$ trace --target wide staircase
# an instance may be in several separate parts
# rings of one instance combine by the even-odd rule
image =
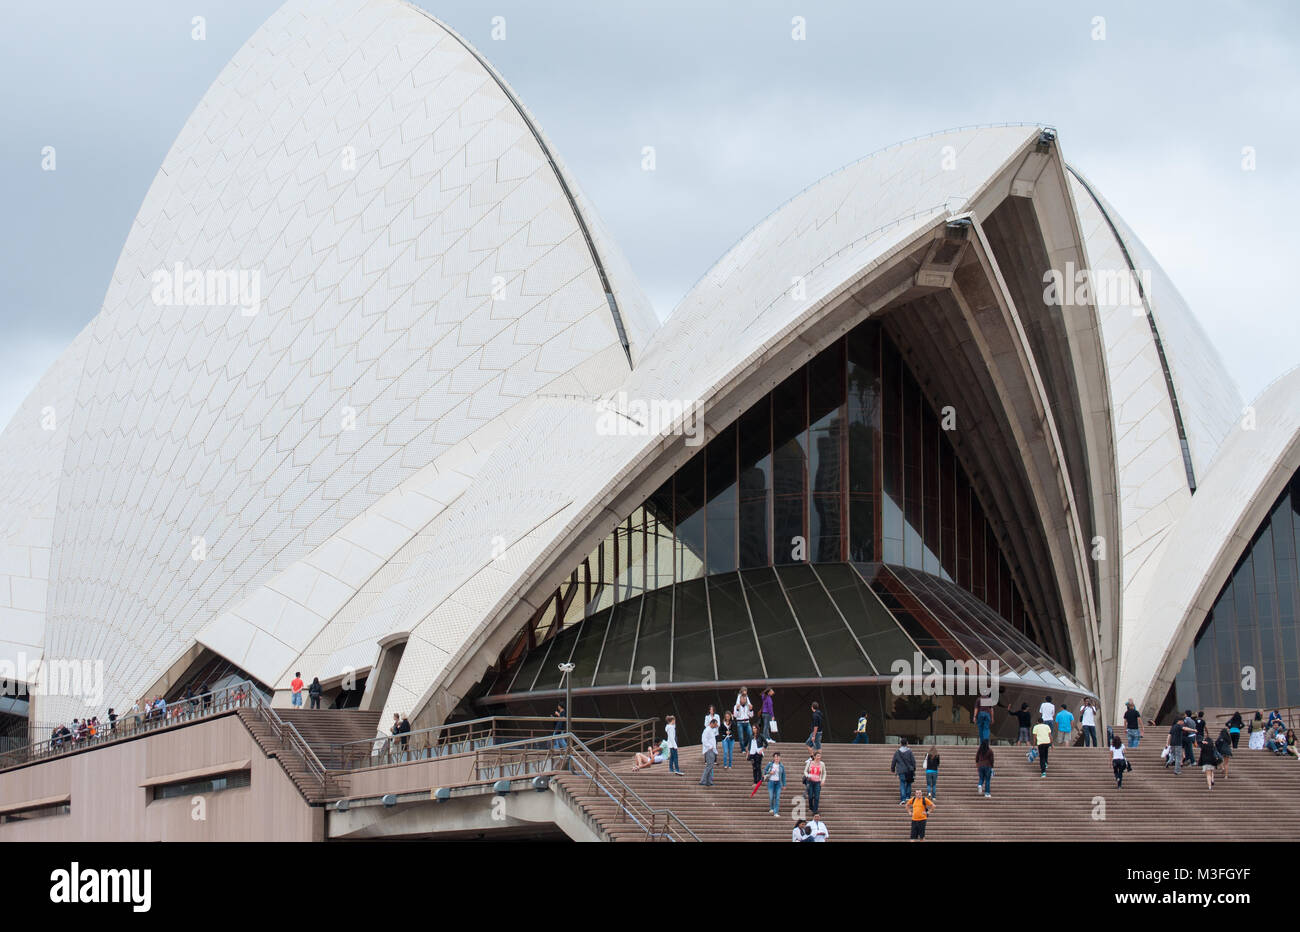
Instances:
[[[927,841],[1133,841],[1166,839],[1292,841],[1300,834],[1300,763],[1243,747],[1232,758],[1228,777],[1219,776],[1211,792],[1199,767],[1184,767],[1181,776],[1163,768],[1159,741],[1144,740],[1142,748],[1128,751],[1132,765],[1121,790],[1115,786],[1107,748],[1052,748],[1048,776],[1040,779],[1038,764],[1027,762],[1025,747],[997,746],[991,799],[977,793],[973,746],[942,746],[937,802],[927,830]],[[717,766],[714,787],[701,786],[702,759],[699,748],[681,748],[680,761],[686,776],[672,776],[663,763],[634,773],[631,753],[606,760],[619,777],[651,807],[671,810],[703,841],[790,841],[795,801],[802,797],[801,775],[808,750],[802,743],[776,744],[787,770],[787,786],[782,798],[780,819],[769,815],[766,786],[751,798],[752,772],[748,760],[736,755],[730,770]],[[820,806],[831,841],[906,841],[910,819],[898,801],[898,783],[888,767],[896,746],[827,744],[822,748],[828,776]],[[556,778],[613,840],[641,840],[646,837],[609,793],[595,792],[580,774],[562,774]]]
[[[293,745],[278,740],[273,728],[256,709],[240,709],[238,714],[264,753],[277,759],[304,798],[315,804],[347,793],[347,776],[334,772],[341,766],[339,746],[347,742],[374,738],[378,731],[380,711],[284,709],[274,710],[282,722],[295,728],[329,774],[328,785],[323,786],[309,764]]]

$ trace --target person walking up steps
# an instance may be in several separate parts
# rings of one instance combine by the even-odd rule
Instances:
[[[772,759],[766,766],[764,775],[768,784],[770,807],[770,811],[774,817],[779,817],[780,795],[786,783],[786,772],[779,752],[774,752]]]
[[[991,781],[994,771],[994,754],[988,740],[983,740],[980,744],[975,757],[975,761],[978,773],[979,781],[976,792],[981,792],[985,798],[991,798]]]
[[[1207,789],[1212,790],[1215,782],[1215,772],[1221,761],[1220,756],[1207,734],[1201,738],[1199,744],[1199,765],[1206,777]]]
[[[937,800],[937,778],[939,773],[940,755],[937,749],[937,745],[932,745],[924,760],[925,780],[926,784],[925,789],[926,795],[933,800]]]
[[[1224,726],[1221,730],[1215,742],[1215,747],[1218,752],[1221,759],[1222,775],[1225,779],[1228,775],[1230,759],[1233,755],[1233,751],[1235,744],[1228,728]]]
[[[1032,731],[1034,740],[1037,746],[1038,760],[1040,767],[1040,777],[1047,777],[1048,756],[1052,743],[1051,727],[1045,721],[1041,720],[1034,727]]]
[[[668,742],[669,756],[669,772],[676,775],[684,775],[679,766],[675,716],[667,715],[665,721],[666,738]]]
[[[1058,734],[1058,740],[1062,746],[1069,746],[1072,736],[1074,716],[1064,704],[1057,713],[1055,718]]]
[[[980,705],[977,710],[974,719],[977,728],[978,740],[982,742],[986,742],[990,740],[992,718],[991,712],[987,707]]]
[[[1112,765],[1113,773],[1117,788],[1122,788],[1123,776],[1131,767],[1127,761],[1123,743],[1119,737],[1115,735],[1111,742]]]
[[[891,759],[890,771],[896,774],[899,780],[900,790],[900,806],[906,805],[912,794],[912,788],[916,767],[916,762],[912,750],[908,745],[906,739],[900,739],[900,745]]]
[[[1232,747],[1234,750],[1238,748],[1238,744],[1241,732],[1245,726],[1240,711],[1235,711],[1233,715],[1227,722],[1226,726],[1229,733]]]
[[[1050,728],[1055,719],[1055,715],[1057,710],[1051,696],[1047,695],[1039,708],[1039,719],[1048,724]]]
[[[904,801],[908,806],[911,828],[910,841],[924,841],[928,817],[928,813],[935,807],[936,803],[924,796],[921,789],[917,787],[912,798]]]
[[[1126,709],[1123,716],[1129,748],[1138,748],[1143,734],[1141,715],[1136,708],[1133,700],[1129,699],[1126,704]]]

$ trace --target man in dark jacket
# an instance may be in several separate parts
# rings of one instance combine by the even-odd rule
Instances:
[[[900,785],[900,806],[906,805],[912,793],[912,785],[916,769],[916,762],[913,754],[905,739],[900,739],[900,744],[891,761],[891,772],[897,774]]]

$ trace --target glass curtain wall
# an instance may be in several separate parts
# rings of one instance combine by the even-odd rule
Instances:
[[[964,588],[1021,631],[1029,631],[1027,611],[981,505],[947,438],[942,413],[933,411],[893,342],[875,320],[863,323],[799,369],[701,449],[597,547],[546,604],[531,625],[534,644],[584,618],[658,589],[723,574],[810,563],[881,562],[926,572]],[[673,598],[691,600],[707,590],[697,587],[666,601],[670,618]]]
[[[1297,607],[1300,603],[1300,574],[1296,571],[1300,541],[1300,472],[1294,475],[1255,534],[1211,608],[1174,683],[1177,708],[1236,707],[1243,711],[1300,705],[1300,647],[1297,640]]]

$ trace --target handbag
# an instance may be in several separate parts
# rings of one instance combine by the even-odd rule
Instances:
[[[778,726],[777,721],[773,717],[770,721],[770,733],[774,734],[778,733]]]

